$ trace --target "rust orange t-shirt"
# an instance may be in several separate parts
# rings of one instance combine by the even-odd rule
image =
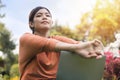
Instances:
[[[72,39],[60,36],[55,36],[48,38],[43,37],[29,33],[25,33],[22,37],[21,35],[20,41],[19,52],[19,66],[20,76],[21,74],[20,80],[54,80],[56,79],[56,75],[59,61],[60,53],[55,51],[54,48],[55,50],[55,46],[58,40],[59,41],[70,43],[73,44],[79,43],[78,42]]]

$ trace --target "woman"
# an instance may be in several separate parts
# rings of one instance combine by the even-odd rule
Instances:
[[[59,61],[60,53],[59,51],[63,50],[75,52],[75,53],[80,55],[86,58],[96,57],[97,58],[101,58],[102,56],[100,52],[95,50],[100,47],[98,46],[101,45],[101,42],[97,40],[90,41],[88,42],[84,42],[76,41],[72,39],[60,36],[55,36],[49,37],[48,35],[49,31],[51,28],[53,22],[52,20],[52,16],[50,12],[47,8],[43,7],[35,7],[31,12],[29,16],[29,25],[33,33],[34,34],[28,33],[23,34],[20,39],[19,54],[19,64],[20,76],[21,74],[20,80],[54,80],[56,79],[56,75]]]

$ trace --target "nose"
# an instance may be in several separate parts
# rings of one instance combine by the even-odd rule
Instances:
[[[47,19],[47,16],[45,15],[43,15],[43,19]]]

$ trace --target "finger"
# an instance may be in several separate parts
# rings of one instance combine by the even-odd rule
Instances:
[[[94,40],[93,46],[94,44],[94,46],[98,46],[102,43],[98,40]]]
[[[101,50],[97,50],[95,51],[97,55],[104,55],[104,52]]]
[[[96,57],[98,55],[93,51],[92,50],[89,54],[90,57]]]
[[[84,50],[82,51],[81,51],[80,55],[84,57],[85,58],[89,58],[98,56],[95,54],[96,53],[92,51],[90,52]]]
[[[96,57],[96,59],[100,59],[104,56],[100,55]]]
[[[102,55],[101,51],[96,52],[92,51],[91,50],[90,54],[91,52],[90,57],[96,57],[96,59],[99,59],[103,57],[103,53]]]
[[[95,47],[96,46],[100,46],[103,50],[104,48],[104,47],[103,43],[99,40],[95,39],[94,42]]]

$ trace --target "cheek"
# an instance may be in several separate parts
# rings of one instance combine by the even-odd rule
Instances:
[[[41,23],[37,20],[34,20],[34,27],[41,25],[39,24]]]

